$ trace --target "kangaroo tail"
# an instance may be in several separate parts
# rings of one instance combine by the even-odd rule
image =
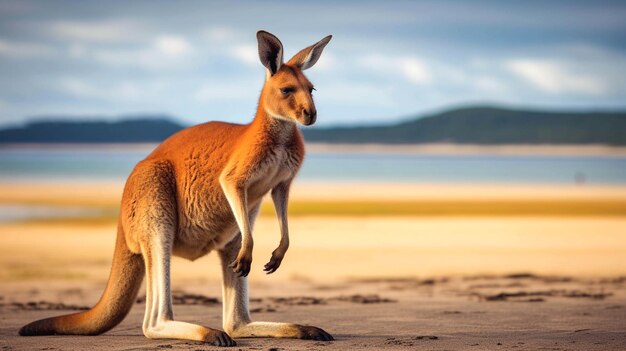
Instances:
[[[142,256],[131,252],[127,246],[122,228],[119,226],[111,271],[107,286],[102,296],[97,304],[89,310],[82,312],[43,319],[25,325],[19,331],[20,335],[25,336],[62,334],[63,335],[95,335],[103,333],[114,327],[124,319],[132,307],[144,276],[145,269]]]

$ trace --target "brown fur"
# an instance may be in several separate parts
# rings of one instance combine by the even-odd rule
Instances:
[[[280,265],[289,244],[286,211],[289,187],[304,160],[304,143],[296,122],[308,125],[315,121],[316,111],[311,95],[312,85],[300,70],[313,64],[306,58],[318,57],[330,36],[305,50],[287,64],[282,64],[282,43],[268,32],[258,32],[261,60],[268,69],[268,78],[261,94],[255,119],[249,124],[242,125],[219,122],[210,122],[185,129],[168,138],[145,159],[137,164],[127,180],[122,199],[117,242],[109,282],[100,301],[89,311],[37,321],[24,326],[20,331],[20,335],[71,334],[92,335],[102,333],[112,328],[124,318],[133,304],[145,270],[147,278],[146,315],[143,326],[144,334],[151,338],[176,338],[212,342],[223,347],[235,344],[225,333],[215,329],[174,321],[170,293],[170,256],[174,255],[194,260],[214,250],[221,254],[224,278],[224,327],[231,336],[263,336],[312,338],[328,340],[333,338],[321,329],[288,323],[251,322],[247,305],[247,277],[252,259],[252,226],[262,198],[271,191],[281,225],[281,241],[264,270],[273,273]],[[289,94],[284,93],[284,87],[289,87]]]

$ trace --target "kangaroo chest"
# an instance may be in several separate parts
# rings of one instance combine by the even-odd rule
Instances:
[[[214,180],[208,188],[204,182],[191,182],[187,188],[188,194],[182,202],[183,206],[179,220],[179,229],[173,250],[175,255],[193,260],[204,255],[212,250],[221,248],[232,239],[238,230],[237,224],[227,201],[218,182]],[[294,177],[302,162],[302,157],[288,148],[280,146],[272,148],[258,157],[256,162],[250,164],[249,177],[247,184],[247,201],[249,211],[260,204],[262,198],[278,184]],[[219,173],[215,173],[216,179]]]
[[[252,171],[248,188],[248,199],[250,203],[256,202],[279,183],[287,180],[293,178],[296,174],[301,164],[302,160],[290,150],[284,147],[277,147],[268,151]]]

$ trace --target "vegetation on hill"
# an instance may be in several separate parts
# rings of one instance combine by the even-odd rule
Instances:
[[[305,133],[307,141],[338,143],[383,143],[400,144],[444,142],[466,144],[595,144],[626,145],[626,113],[591,112],[585,113],[513,110],[488,107],[473,107],[453,110],[393,125],[384,126],[306,129]]]
[[[32,122],[22,127],[0,130],[0,142],[9,143],[122,143],[145,142],[160,142],[184,127],[183,125],[173,122],[171,118],[166,116],[143,116],[130,119],[123,118],[116,122],[74,120],[42,121]]]
[[[478,144],[593,144],[626,145],[626,112],[557,112],[517,110],[489,107],[471,107],[452,110],[395,124],[363,127],[305,128],[303,131],[308,142],[343,143],[372,143],[395,144],[437,143]],[[166,116],[142,116],[141,118],[123,119],[117,122],[89,121],[43,121],[33,122],[21,127],[0,130],[0,143],[75,143],[158,142],[185,127]]]

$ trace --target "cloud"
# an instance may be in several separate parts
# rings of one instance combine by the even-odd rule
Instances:
[[[231,42],[235,40],[241,40],[243,36],[243,33],[230,27],[222,26],[215,26],[205,29],[203,32],[205,38],[212,42],[222,43],[227,42]]]
[[[106,88],[87,83],[86,81],[76,78],[64,78],[59,81],[59,85],[60,90],[69,95],[78,98],[82,98],[104,100],[114,100],[113,95],[118,93],[116,91],[112,91]]]
[[[506,62],[505,65],[511,72],[544,92],[553,94],[572,93],[579,93],[593,95],[602,95],[606,90],[606,85],[601,78],[591,74],[574,70],[562,63],[554,60],[518,59]]]
[[[262,87],[264,78],[260,75],[260,79],[256,80],[252,79],[242,79],[218,81],[219,80],[207,81],[201,84],[192,95],[193,99],[199,102],[230,101],[247,101],[252,107],[258,98],[258,96]]]
[[[484,92],[495,93],[501,93],[506,91],[507,87],[498,79],[494,77],[486,76],[478,76],[472,80],[476,88]]]
[[[236,45],[230,49],[230,56],[238,61],[243,63],[249,66],[255,66],[259,63],[259,59],[257,47],[254,45]]]
[[[146,69],[153,69],[162,67],[168,61],[159,59],[160,54],[154,51],[145,49],[131,50],[101,49],[90,51],[87,57],[95,59],[98,63],[114,66],[129,66],[138,67]]]
[[[324,103],[331,103],[340,104],[344,106],[364,106],[362,105],[381,107],[392,107],[397,102],[394,98],[393,89],[390,85],[363,83],[353,83],[342,81],[331,84],[321,84],[319,91],[314,92],[314,98]]]
[[[102,43],[107,42],[127,42],[140,38],[144,31],[143,26],[136,22],[127,20],[111,20],[109,21],[91,22],[69,21],[57,21],[46,25],[45,32],[49,33],[58,39],[64,40]]]
[[[158,82],[153,82],[141,84],[135,81],[122,81],[118,83],[110,84],[103,83],[99,84],[92,83],[79,78],[71,77],[59,78],[57,87],[63,93],[76,98],[97,100],[111,102],[130,102],[148,98],[162,89],[164,85]]]
[[[405,58],[399,58],[396,62],[399,68],[410,82],[417,84],[421,84],[430,83],[431,77],[426,65],[420,60],[412,57]]]
[[[28,43],[9,41],[0,39],[0,56],[12,57],[17,58],[38,58],[50,56],[56,52],[56,50],[50,46],[36,43]]]
[[[410,82],[419,85],[427,84],[431,82],[431,74],[426,64],[421,60],[416,57],[410,56],[392,56],[377,54],[373,54],[357,59],[357,64],[361,67],[370,70],[378,71],[379,73],[400,75]]]
[[[184,37],[175,35],[157,35],[147,45],[130,48],[121,48],[114,46],[91,45],[87,44],[74,44],[69,47],[67,52],[70,57],[77,59],[89,61],[90,60],[105,65],[125,67],[138,67],[143,69],[188,68],[194,63],[192,54],[194,52],[192,44]]]
[[[184,38],[179,36],[169,35],[158,36],[154,41],[154,45],[157,50],[162,53],[167,55],[174,56],[181,56],[186,54],[191,51],[191,46],[188,41]]]

